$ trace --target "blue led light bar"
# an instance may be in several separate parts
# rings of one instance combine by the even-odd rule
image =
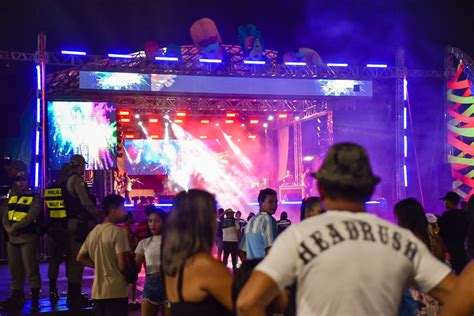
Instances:
[[[154,58],[156,59],[154,60],[161,61],[179,61],[179,58],[177,57],[172,57],[162,56],[158,56]]]
[[[367,64],[366,67],[371,68],[386,68],[389,66],[385,64]]]
[[[267,63],[264,61],[260,61],[248,60],[244,60],[244,64],[260,65],[264,65]]]
[[[86,52],[80,51],[76,51],[62,50],[61,53],[67,55],[74,55],[85,56],[87,55]]]

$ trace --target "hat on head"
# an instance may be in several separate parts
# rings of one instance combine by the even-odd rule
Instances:
[[[460,196],[455,192],[449,191],[451,192],[447,192],[445,196],[440,199],[446,201],[447,200],[456,203],[456,204],[459,203],[460,199]]]
[[[28,180],[29,177],[27,172],[25,171],[20,171],[16,174],[15,179],[15,181],[20,180]]]
[[[380,182],[380,177],[374,175],[372,171],[367,152],[364,148],[359,145],[352,143],[340,143],[332,146],[323,162],[321,167],[318,172],[312,174],[312,176],[321,181],[327,182],[344,186],[355,187],[371,187]]]
[[[86,165],[87,163],[84,157],[81,155],[76,154],[71,157],[70,162],[71,166],[73,166]]]
[[[432,224],[436,224],[438,220],[435,214],[429,213],[427,213],[426,216],[428,223]]]

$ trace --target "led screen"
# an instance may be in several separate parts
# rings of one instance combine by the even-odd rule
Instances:
[[[102,102],[53,101],[48,103],[48,141],[49,167],[53,170],[59,170],[62,164],[69,162],[70,157],[74,154],[82,154],[88,163],[85,169],[94,170],[105,170],[114,168],[116,165],[116,151],[117,141],[116,134],[117,130],[116,121],[116,110],[113,104]]]

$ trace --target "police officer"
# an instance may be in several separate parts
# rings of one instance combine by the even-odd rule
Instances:
[[[12,281],[12,296],[0,304],[0,310],[9,311],[20,311],[25,301],[24,286],[25,276],[28,280],[32,296],[32,310],[36,312],[39,308],[39,295],[41,284],[38,253],[39,237],[37,222],[42,210],[40,197],[29,187],[28,175],[24,170],[16,174],[14,181],[14,185],[9,194],[2,220],[4,228],[8,234],[7,253],[8,251],[8,263]]]
[[[70,254],[69,247],[67,225],[68,214],[67,213],[63,196],[63,190],[65,183],[70,171],[70,165],[68,163],[62,165],[59,178],[45,190],[44,198],[49,221],[48,232],[48,237],[50,253],[50,257],[48,269],[48,274],[50,291],[49,293],[51,302],[56,303],[59,299],[59,295],[57,287],[57,281],[60,265],[66,255],[66,271],[69,270],[67,266]]]
[[[88,303],[81,294],[81,285],[84,266],[75,261],[78,253],[88,233],[93,227],[96,220],[100,215],[96,207],[95,202],[87,190],[86,184],[83,178],[86,162],[83,156],[79,155],[73,155],[70,160],[70,164],[71,170],[67,179],[65,187],[62,191],[66,207],[68,219],[68,238],[70,255],[68,259],[68,295],[67,302],[70,307],[80,307]]]

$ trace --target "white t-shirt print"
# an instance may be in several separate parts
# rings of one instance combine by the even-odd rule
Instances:
[[[397,315],[403,290],[414,283],[427,293],[449,274],[450,269],[431,254],[426,246],[414,235],[409,231],[366,213],[356,213],[344,211],[330,211],[324,214],[307,219],[299,224],[290,226],[276,240],[267,257],[257,266],[256,270],[263,272],[273,279],[281,289],[297,281],[298,286],[296,303],[298,316],[305,315],[344,316]]]

